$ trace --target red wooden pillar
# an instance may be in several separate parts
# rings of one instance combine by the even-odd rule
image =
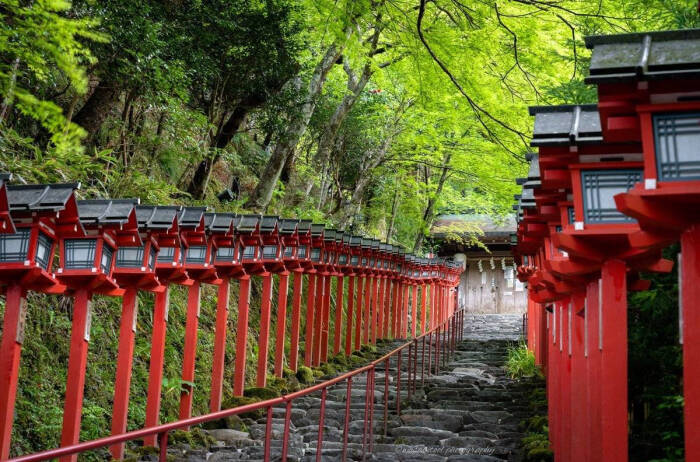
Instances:
[[[588,437],[589,455],[591,461],[598,461],[603,459],[602,450],[602,419],[600,403],[601,397],[601,373],[600,324],[601,317],[600,292],[601,286],[598,280],[594,280],[587,285],[587,302],[585,324],[587,334],[585,348],[586,360],[588,364],[586,381],[588,410]]]
[[[160,403],[164,361],[164,355],[169,303],[169,285],[166,285],[163,292],[156,293],[155,298],[153,318],[153,328],[151,344],[149,373],[145,425],[146,428],[155,426],[159,424]],[[156,446],[157,442],[156,435],[151,435],[144,438],[144,446]]]
[[[364,285],[364,315],[363,344],[369,344],[370,336],[370,331],[372,319],[371,308],[371,302],[370,298],[371,294],[371,288],[372,278],[371,274],[365,278]]]
[[[306,321],[305,319],[306,326],[305,329],[304,365],[310,368],[312,364],[313,344],[313,333],[314,311],[316,284],[316,279],[321,278],[315,274],[315,270],[312,270],[308,276]]]
[[[681,316],[681,339],[683,343],[683,373],[684,409],[685,457],[687,461],[700,460],[700,311],[697,306],[700,298],[700,225],[695,223],[681,235],[680,290]]]
[[[267,367],[269,352],[269,338],[271,311],[272,285],[273,282],[271,273],[267,272],[262,274],[263,281],[261,305],[260,330],[259,335],[256,386],[262,388],[266,387]]]
[[[426,308],[427,300],[427,284],[423,283],[421,286],[421,334],[425,334],[427,327],[427,312]]]
[[[563,336],[562,349],[563,353],[564,369],[563,375],[564,383],[562,387],[562,397],[563,399],[561,411],[563,428],[563,441],[562,461],[573,461],[572,432],[572,417],[571,413],[572,405],[572,348],[573,338],[572,334],[573,322],[573,311],[571,298],[568,298],[562,306],[563,310],[562,316],[563,328],[562,332]]]
[[[236,342],[236,354],[234,366],[234,388],[233,392],[234,396],[243,396],[245,384],[246,353],[247,349],[248,318],[249,314],[250,288],[250,275],[245,275],[240,278],[239,289],[238,314]]]
[[[331,284],[332,276],[326,275],[324,283],[323,312],[323,315],[321,329],[321,337],[320,360],[322,362],[326,362],[328,357],[329,330],[330,322],[330,300]]]
[[[334,324],[334,343],[333,354],[337,356],[340,352],[341,346],[342,327],[343,307],[344,277],[341,275],[337,275],[336,280],[336,300]]]
[[[63,423],[61,439],[61,447],[76,444],[79,440],[87,355],[90,336],[91,314],[91,293],[86,289],[77,289],[74,295],[73,316],[71,335],[71,344],[69,356],[66,391],[64,404]],[[77,455],[60,457],[61,462],[77,461]]]
[[[200,299],[201,283],[196,281],[189,287],[188,294],[188,302],[186,318],[184,350],[183,353],[182,378],[183,382],[194,382],[196,351],[197,344],[198,324],[200,309]],[[191,415],[191,410],[193,395],[193,386],[186,383],[183,383],[180,399],[179,416],[180,419],[188,419]]]
[[[383,336],[384,340],[390,338],[391,334],[391,314],[392,282],[389,276],[386,276],[384,283],[384,299],[382,308],[384,311]]]
[[[383,332],[384,312],[384,291],[383,287],[385,277],[377,275],[377,286],[376,321],[376,338],[380,339],[384,338]]]
[[[301,300],[302,291],[303,273],[301,269],[294,270],[293,288],[291,336],[290,345],[290,354],[289,361],[290,369],[296,372],[298,363],[299,339],[300,328]]]
[[[372,311],[371,334],[371,339],[373,344],[376,344],[377,338],[378,324],[378,291],[377,293],[378,285],[378,275],[372,278],[371,292],[372,302],[372,306],[371,313]]]
[[[398,298],[398,282],[395,278],[392,281],[392,295],[390,308],[391,312],[391,335],[392,339],[396,339],[398,331],[397,322],[398,318],[397,314]]]
[[[602,286],[602,379],[601,403],[602,415],[602,447],[603,461],[624,462],[628,460],[627,372],[627,301],[626,266],[624,262],[617,260],[609,260],[603,263],[601,272]]]
[[[542,367],[547,367],[548,360],[547,337],[546,335],[547,325],[546,313],[543,304],[537,304],[537,309],[539,313],[538,317],[539,321],[538,349],[540,352],[538,365]]]
[[[316,292],[314,312],[313,334],[312,351],[312,365],[317,367],[320,363],[320,355],[322,335],[322,326],[324,314],[324,293],[325,283],[328,276],[325,274],[318,273],[316,279]]]
[[[10,445],[13,422],[21,349],[24,338],[24,328],[26,316],[26,303],[25,292],[19,284],[13,283],[6,288],[5,310],[0,351],[0,461],[9,458]]]
[[[221,410],[221,405],[225,359],[225,351],[227,332],[227,327],[230,287],[230,278],[224,278],[218,288],[215,331],[212,374],[211,379],[210,406],[210,412],[215,412]]]
[[[121,434],[126,431],[133,356],[137,309],[137,290],[129,287],[123,295],[116,371],[112,421],[111,431],[113,435]],[[110,451],[114,460],[122,460],[124,452],[124,442],[110,447]]]
[[[279,274],[278,291],[278,303],[276,317],[276,330],[275,359],[274,372],[277,377],[282,377],[283,373],[286,326],[289,271],[284,271]]]
[[[548,314],[549,324],[549,335],[547,340],[548,350],[548,356],[550,359],[549,366],[547,370],[547,385],[546,389],[548,408],[549,437],[551,446],[556,458],[559,454],[558,447],[558,420],[557,403],[559,368],[559,361],[557,336],[558,332],[557,327],[557,316],[558,304],[554,304],[552,312]]]
[[[362,292],[364,280],[365,278],[360,274],[357,279],[357,301],[356,306],[355,329],[355,345],[354,349],[359,350],[361,345],[363,317],[362,308],[362,303],[363,299]]]
[[[413,283],[412,286],[412,303],[411,307],[412,317],[412,322],[411,329],[412,337],[416,338],[417,328],[417,315],[418,307],[417,288],[418,290],[417,284]]]
[[[345,349],[346,356],[349,356],[352,352],[352,340],[354,307],[355,291],[355,277],[353,273],[348,276],[348,291],[347,314],[346,326]]]
[[[588,418],[586,368],[586,360],[584,351],[585,319],[585,295],[583,293],[572,296],[572,326],[571,331],[572,339],[571,398],[571,405],[570,410],[572,418],[572,460],[585,462],[589,461],[589,447],[587,439],[588,427]]]

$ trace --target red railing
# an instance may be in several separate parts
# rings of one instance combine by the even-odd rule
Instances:
[[[459,310],[438,326],[406,343],[364,366],[313,386],[272,399],[142,429],[14,458],[11,462],[35,462],[74,455],[130,441],[156,436],[160,450],[160,461],[166,461],[169,432],[229,417],[263,409],[267,411],[264,447],[264,461],[270,461],[273,407],[285,406],[285,420],[281,452],[281,460],[286,462],[289,440],[293,400],[321,391],[321,398],[316,455],[316,460],[320,462],[323,445],[323,433],[326,399],[328,388],[346,382],[347,388],[343,435],[343,461],[347,460],[347,452],[353,379],[362,374],[366,374],[364,427],[362,437],[363,458],[373,450],[373,426],[375,406],[375,373],[379,367],[384,366],[383,422],[383,435],[386,436],[389,410],[389,381],[391,360],[396,357],[396,414],[401,413],[401,365],[404,351],[408,350],[406,370],[407,374],[406,393],[409,400],[416,391],[419,370],[421,387],[426,376],[438,371],[440,367],[447,364],[456,347],[457,342],[462,340],[464,328],[464,310]],[[427,351],[427,369],[426,364],[426,347]]]

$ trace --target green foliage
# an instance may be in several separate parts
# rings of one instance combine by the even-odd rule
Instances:
[[[678,461],[683,460],[683,424],[682,371],[682,349],[679,343],[678,314],[678,280],[677,267],[669,274],[655,274],[642,276],[653,281],[649,291],[629,293],[628,302],[628,341],[631,346],[628,350],[630,429],[630,458],[634,460],[656,460]],[[677,245],[665,250],[664,257],[675,261],[679,249]]]
[[[21,137],[5,121],[19,117],[23,117],[39,124],[48,134],[50,152],[63,156],[72,151],[83,150],[80,142],[83,135],[82,129],[65,118],[61,107],[37,93],[36,88],[53,82],[59,77],[70,85],[79,93],[84,93],[88,85],[84,66],[93,62],[93,57],[83,41],[104,41],[104,36],[92,31],[97,21],[93,18],[87,19],[70,18],[67,13],[71,6],[68,0],[36,0],[29,3],[17,0],[3,0],[0,4],[0,80],[0,92],[2,99],[0,106],[0,138],[8,137],[15,138]]]
[[[536,377],[541,377],[542,373],[538,366],[536,366],[534,353],[528,349],[526,343],[521,343],[516,346],[509,347],[507,351],[507,360],[504,367],[512,379],[513,378]]]

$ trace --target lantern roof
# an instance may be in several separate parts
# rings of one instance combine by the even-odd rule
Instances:
[[[139,204],[139,199],[94,199],[92,200],[80,200],[77,202],[80,221],[84,226],[91,227],[118,227],[120,228],[129,226],[135,228],[138,226],[135,212],[135,207]]]
[[[255,232],[258,228],[261,219],[261,215],[241,215],[240,220],[236,228],[236,232],[249,233]]]
[[[231,213],[204,213],[205,228],[211,233],[226,234],[233,234],[233,221],[237,214]]]
[[[63,210],[72,198],[75,190],[80,188],[80,183],[67,183],[63,184],[48,184],[26,185],[7,185],[7,192],[9,205],[11,211],[20,211],[57,212]]]
[[[371,248],[374,250],[378,250],[380,246],[380,241],[377,239],[372,238],[371,241]]]
[[[266,215],[261,217],[260,222],[260,233],[272,233],[276,231],[278,226],[279,217],[277,216]]]
[[[180,212],[178,218],[180,228],[197,228],[203,224],[204,213],[206,212],[206,207],[184,207]]]
[[[279,228],[280,234],[287,235],[294,234],[297,230],[300,221],[295,219],[280,219]]]
[[[297,230],[299,234],[306,234],[310,232],[312,224],[312,220],[305,220],[303,219],[298,222]]]
[[[325,228],[324,231],[324,241],[329,242],[335,242],[336,236],[337,231],[335,229]]]
[[[344,233],[342,237],[342,241],[344,245],[350,245],[353,236],[352,235],[348,233]]]
[[[626,81],[689,78],[700,78],[700,29],[678,30],[590,36],[585,38],[586,47],[593,50],[589,69],[590,73],[585,82],[591,84]]]
[[[312,223],[311,228],[311,236],[314,237],[323,237],[325,228],[325,224],[320,224]]]
[[[141,230],[145,230],[166,231],[177,228],[177,217],[182,207],[180,206],[163,206],[137,205],[135,209],[138,226]]]
[[[361,245],[363,249],[370,249],[372,245],[371,239],[369,238],[365,238],[363,237],[361,241]]]
[[[344,243],[345,232],[341,230],[337,230],[336,233],[335,239],[336,243],[340,244]]]
[[[358,247],[362,245],[362,237],[360,236],[353,235],[350,240],[350,246],[354,247]]]
[[[602,142],[602,132],[600,118],[598,112],[597,105],[593,104],[585,105],[532,106],[528,110],[531,116],[535,116],[535,121],[531,146],[571,145],[575,144],[596,143]]]

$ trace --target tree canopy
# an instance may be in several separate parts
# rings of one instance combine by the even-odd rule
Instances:
[[[595,90],[582,83],[589,56],[582,37],[591,34],[697,26],[697,3],[690,0],[558,0],[214,0],[159,2],[96,0],[0,0],[0,169],[14,172],[21,181],[83,181],[85,196],[138,195],[146,202],[200,203],[234,211],[255,211],[321,219],[346,229],[361,231],[418,251],[426,251],[424,236],[439,213],[509,213],[515,177],[524,173],[531,119],[527,115],[527,105],[595,102]]]

